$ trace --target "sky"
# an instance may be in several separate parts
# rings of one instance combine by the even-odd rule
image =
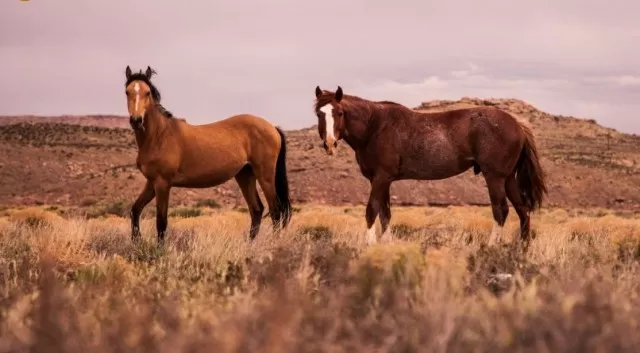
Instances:
[[[640,133],[640,29],[638,1],[546,0],[531,1],[497,0],[410,0],[227,0],[90,0],[2,0],[0,7],[0,115],[127,114],[124,84],[126,65],[136,71],[151,66],[159,74],[152,79],[161,92],[165,107],[194,125],[215,121],[240,113],[253,113],[287,129],[308,127],[318,123],[312,109],[315,86],[334,91],[339,84],[346,93],[374,100],[393,100],[413,108],[426,100],[468,97],[522,99],[547,112],[593,119],[623,132]]]

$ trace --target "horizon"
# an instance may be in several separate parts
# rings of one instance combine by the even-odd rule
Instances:
[[[632,135],[636,135],[640,133],[632,132],[622,131],[614,127],[606,125],[592,118],[575,116],[571,115],[556,114],[552,112],[548,112],[524,100],[515,98],[493,97],[485,98],[469,96],[465,96],[457,99],[436,99],[424,101],[414,107],[406,106],[414,111],[419,108],[421,104],[439,101],[459,102],[464,99],[481,100],[503,100],[508,101],[510,100],[522,102],[531,106],[538,111],[544,113],[554,116],[558,116],[566,118],[571,118],[586,121],[594,121],[601,127],[613,129],[621,133]],[[128,119],[128,115],[124,114],[100,113],[88,113],[86,114],[67,114],[45,115],[24,114],[6,115],[0,114],[0,118],[18,118],[23,117],[46,118],[62,118],[66,117],[73,118],[77,118],[88,117],[95,118],[99,117]],[[317,126],[317,121],[311,123],[311,125],[304,126],[293,128],[285,128],[285,130],[294,131],[312,128]],[[188,117],[182,117],[176,114],[175,113],[176,118],[185,119],[187,123],[195,125],[211,123],[215,121],[193,123],[188,120]]]
[[[640,3],[611,4],[570,0],[561,3],[545,0],[530,5],[499,0],[481,4],[468,0],[434,4],[408,0],[390,5],[379,0],[344,2],[301,3],[290,0],[278,0],[267,4],[254,0],[226,3],[197,0],[188,4],[145,0],[135,2],[97,0],[90,4],[77,0],[55,3],[34,1],[7,1],[1,16],[0,30],[11,35],[0,39],[1,116],[126,115],[124,92],[124,69],[129,64],[134,71],[151,66],[159,73],[154,79],[163,95],[163,105],[194,125],[216,121],[235,114],[248,113],[258,115],[291,131],[317,124],[312,109],[315,85],[332,91],[340,84],[347,93],[373,100],[392,100],[411,108],[429,100],[457,100],[464,97],[519,99],[547,113],[594,120],[599,124],[626,133],[640,133],[640,122],[635,112],[640,109],[640,67],[640,48],[629,44],[640,40],[640,26],[633,15],[640,10]],[[142,22],[138,16],[151,10],[155,15]]]

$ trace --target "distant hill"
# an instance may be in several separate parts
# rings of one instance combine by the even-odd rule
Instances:
[[[94,115],[43,117],[32,116],[0,117],[0,204],[52,204],[85,206],[121,202],[127,205],[132,203],[144,185],[144,179],[134,166],[137,149],[126,117]],[[474,106],[489,105],[496,106],[531,122],[549,178],[549,194],[547,204],[565,207],[601,207],[631,209],[640,208],[640,137],[598,125],[595,121],[548,114],[520,100],[464,98],[456,101],[432,101],[423,103],[414,109],[421,111],[439,111]],[[369,184],[359,172],[352,152],[346,144],[340,144],[337,155],[329,158],[321,148],[317,130],[314,126],[303,130],[288,131],[289,149],[288,165],[293,199],[295,203],[364,204],[368,198]],[[483,178],[468,171],[459,176],[439,181],[399,181],[392,185],[392,203],[409,205],[490,204]],[[204,200],[214,200],[222,205],[245,206],[238,188],[233,180],[211,189],[173,189],[170,203],[189,205]]]

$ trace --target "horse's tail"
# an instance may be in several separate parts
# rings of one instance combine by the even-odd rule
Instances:
[[[279,212],[282,218],[282,228],[286,227],[289,223],[291,216],[292,207],[290,197],[286,163],[287,143],[285,135],[281,128],[277,127],[276,128],[280,137],[281,144],[279,153],[277,158],[275,175],[276,203]]]
[[[546,174],[541,165],[534,136],[530,127],[519,121],[525,135],[525,142],[518,161],[516,178],[517,184],[524,202],[532,210],[541,206],[544,196],[547,192],[546,181]]]

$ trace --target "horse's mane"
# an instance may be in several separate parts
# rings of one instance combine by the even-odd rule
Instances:
[[[403,107],[409,109],[403,105],[396,102],[386,100],[380,101],[373,101],[356,96],[352,95],[343,94],[342,102],[356,102],[368,104],[373,105],[379,104],[386,105],[391,105],[399,107]],[[315,105],[316,110],[321,107],[329,103],[333,100],[335,96],[335,92],[323,91],[323,95],[317,98]]]
[[[138,73],[132,73],[126,81],[125,87],[129,85],[132,81],[138,80],[142,81],[150,87],[151,95],[155,102],[157,107],[162,115],[168,118],[172,118],[175,116],[171,112],[166,109],[161,103],[161,96],[160,92],[157,88],[144,73],[143,73],[141,69]],[[152,69],[151,76],[157,73]]]

